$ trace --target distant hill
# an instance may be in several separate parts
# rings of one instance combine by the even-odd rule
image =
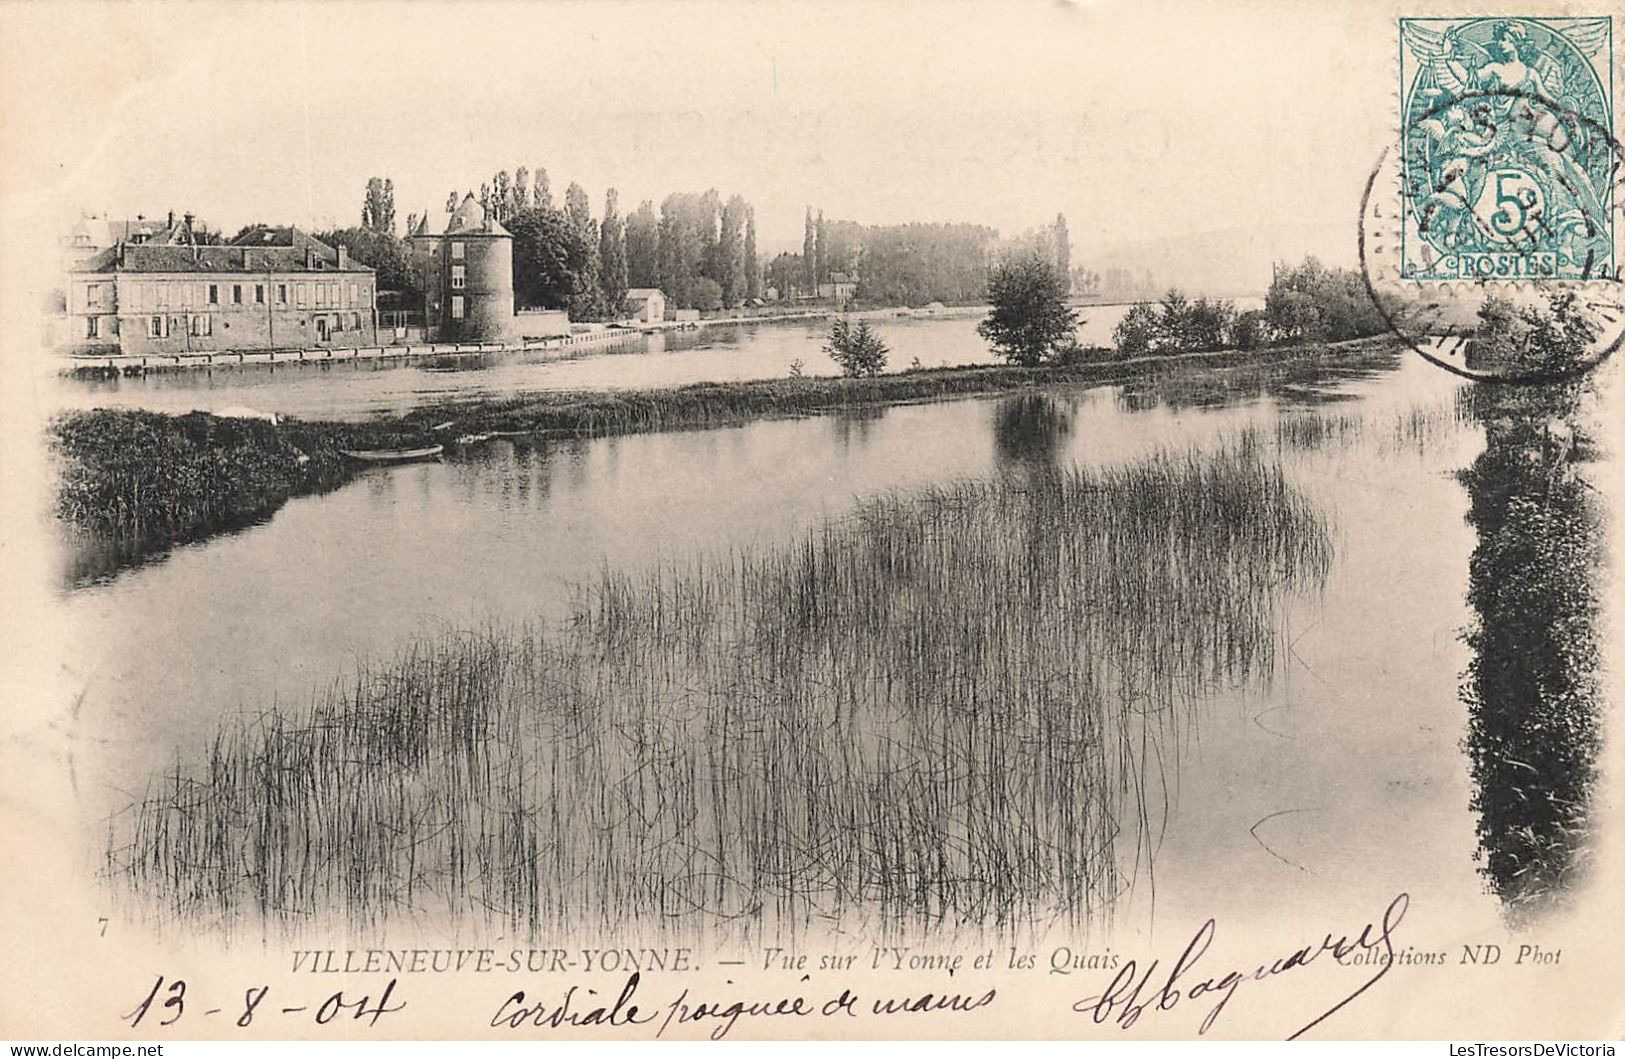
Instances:
[[[1330,266],[1357,267],[1357,232],[1353,226],[1290,224],[1224,228],[1110,246],[1095,254],[1074,245],[1074,262],[1101,274],[1110,269],[1126,269],[1138,276],[1149,272],[1158,291],[1176,285],[1190,294],[1220,297],[1261,296],[1269,287],[1274,262],[1298,262],[1311,253]]]

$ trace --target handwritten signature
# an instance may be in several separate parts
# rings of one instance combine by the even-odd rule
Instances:
[[[1207,919],[1157,986],[1151,986],[1162,960],[1154,959],[1141,969],[1139,961],[1130,959],[1122,966],[1103,994],[1074,1002],[1073,1011],[1090,1015],[1095,1024],[1115,1023],[1120,1029],[1130,1029],[1147,1011],[1170,1012],[1184,1003],[1207,998],[1213,1003],[1197,1029],[1203,1035],[1211,1028],[1243,982],[1262,981],[1310,965],[1327,952],[1340,964],[1345,958],[1363,950],[1382,949],[1384,954],[1375,961],[1380,969],[1357,988],[1290,1035],[1289,1040],[1296,1039],[1347,1006],[1387,975],[1393,965],[1393,935],[1409,908],[1409,894],[1401,892],[1392,900],[1378,922],[1367,922],[1352,939],[1347,934],[1334,938],[1330,932],[1316,945],[1306,945],[1249,972],[1233,969],[1221,975],[1205,975],[1196,968],[1211,946],[1217,929],[1214,918]]]

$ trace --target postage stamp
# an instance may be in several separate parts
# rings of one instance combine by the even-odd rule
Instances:
[[[1485,17],[1400,19],[1401,168],[1405,193],[1400,279],[1423,281],[1588,280],[1617,277],[1612,213],[1615,153],[1608,131],[1613,128],[1612,21],[1609,17],[1572,18]]]

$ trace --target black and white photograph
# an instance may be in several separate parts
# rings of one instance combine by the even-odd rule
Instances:
[[[1610,1055],[1625,1028],[1619,534],[1624,153],[1616,107],[1625,16],[1607,5],[1245,0],[902,2],[10,2],[0,5],[0,449],[5,483],[0,1039],[23,1043],[912,1040],[1549,1042],[1543,1055]]]

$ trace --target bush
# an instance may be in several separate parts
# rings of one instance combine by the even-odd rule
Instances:
[[[1239,314],[1231,324],[1230,345],[1239,350],[1253,350],[1263,345],[1267,338],[1267,327],[1265,315],[1261,310],[1248,310]]]
[[[699,277],[690,285],[688,293],[689,307],[704,311],[713,311],[719,309],[722,303],[722,290],[718,283],[708,277]]]
[[[865,321],[854,326],[844,317],[835,321],[824,350],[841,368],[845,376],[852,377],[875,376],[884,372],[889,350]]]
[[[1508,300],[1497,296],[1488,297],[1478,311],[1479,323],[1469,342],[1465,361],[1470,368],[1523,372],[1560,372],[1583,362],[1596,335],[1577,308],[1577,296],[1572,292],[1549,293],[1547,310],[1532,306],[1519,309]]]
[[[1157,312],[1148,303],[1138,303],[1130,307],[1113,331],[1112,338],[1120,356],[1133,357],[1145,355],[1151,352],[1159,334],[1159,318]]]
[[[993,309],[977,329],[978,334],[990,343],[998,354],[1014,364],[1031,367],[1055,358],[1068,339],[1073,339],[1080,320],[1065,302],[1065,281],[1049,263],[1035,255],[999,264],[990,273],[987,291]]]
[[[1238,316],[1233,303],[1201,297],[1192,302],[1178,288],[1169,288],[1158,307],[1145,302],[1132,306],[1114,330],[1113,337],[1119,356],[1130,357],[1159,353],[1197,352],[1226,348]]]
[[[1278,266],[1266,299],[1265,315],[1271,328],[1282,337],[1340,341],[1381,333],[1386,325],[1369,296],[1363,280],[1357,272],[1347,269],[1328,269],[1311,255],[1298,266]]]

